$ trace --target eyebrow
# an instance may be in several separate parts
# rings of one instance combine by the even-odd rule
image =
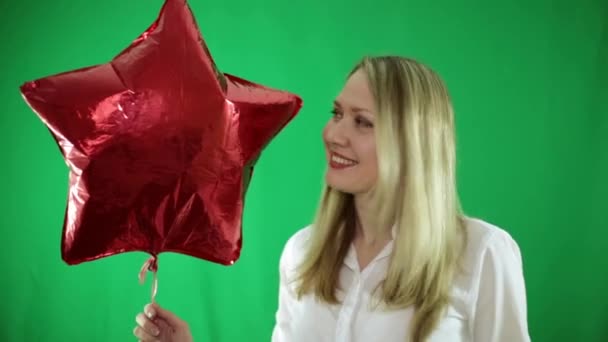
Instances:
[[[357,107],[352,106],[354,107],[349,107],[351,108],[353,112],[363,112],[372,113],[369,109]],[[340,109],[343,107],[336,99],[334,102],[334,106]]]

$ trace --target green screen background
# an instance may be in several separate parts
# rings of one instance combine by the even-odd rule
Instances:
[[[177,254],[161,254],[158,301],[190,323],[196,341],[269,341],[277,303],[278,261],[284,243],[295,231],[311,222],[325,169],[320,132],[329,115],[331,104],[352,65],[364,54],[402,54],[429,64],[442,75],[451,90],[457,115],[459,188],[466,212],[500,226],[512,234],[522,249],[528,294],[530,331],[534,341],[608,341],[608,222],[608,150],[608,2],[603,0],[555,1],[550,0],[486,2],[482,1],[278,1],[213,1],[191,0],[191,5],[214,58],[222,70],[262,84],[295,92],[304,98],[304,106],[298,117],[275,138],[262,154],[246,198],[242,257],[234,266],[226,267]],[[67,191],[67,168],[48,130],[19,96],[18,86],[25,81],[110,60],[144,30],[157,16],[161,0],[51,1],[25,0],[0,3],[1,68],[0,89],[3,111],[0,115],[1,180],[0,317],[0,341],[131,341],[135,315],[149,299],[149,285],[139,286],[136,275],[147,256],[143,253],[129,253],[75,266],[66,266],[60,259],[60,237]]]

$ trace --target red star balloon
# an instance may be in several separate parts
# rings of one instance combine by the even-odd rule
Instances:
[[[255,162],[264,148],[301,108],[301,99],[294,94],[265,87],[218,71],[203,40],[186,0],[166,0],[156,21],[139,37],[109,63],[76,70],[22,84],[21,91],[26,101],[48,127],[59,146],[69,168],[69,191],[62,237],[62,259],[70,265],[129,251],[145,251],[153,256],[153,269],[158,254],[167,251],[181,253],[223,264],[232,264],[239,258],[242,243],[241,229],[244,198]]]

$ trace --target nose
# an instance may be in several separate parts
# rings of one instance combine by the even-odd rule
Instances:
[[[346,146],[348,143],[348,129],[344,123],[345,120],[341,120],[337,122],[331,121],[326,125],[325,132],[325,138],[327,143],[332,146]]]

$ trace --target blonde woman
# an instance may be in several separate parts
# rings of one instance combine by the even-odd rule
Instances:
[[[453,109],[445,85],[437,74],[424,65],[407,58],[386,56],[365,58],[354,69],[334,103],[333,115],[323,131],[328,166],[318,212],[313,223],[295,233],[286,244],[280,260],[280,280],[279,301],[272,342],[316,342],[325,341],[348,342],[462,342],[529,342],[525,288],[520,251],[513,239],[503,230],[482,220],[466,217],[461,211],[457,193],[455,171],[456,165]],[[192,342],[187,323],[157,305],[148,305],[138,317],[134,333],[142,341]]]

